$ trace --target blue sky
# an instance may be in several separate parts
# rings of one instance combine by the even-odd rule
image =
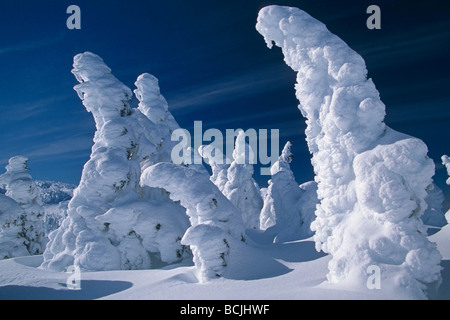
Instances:
[[[73,55],[87,50],[102,56],[117,78],[133,89],[138,74],[149,72],[159,79],[162,93],[168,101],[171,110],[181,127],[191,129],[195,120],[202,120],[204,129],[273,128],[280,129],[280,147],[288,140],[294,141],[292,167],[299,183],[313,179],[309,155],[304,138],[304,120],[298,110],[294,93],[295,73],[285,65],[280,49],[269,50],[254,27],[259,9],[268,4],[279,4],[299,7],[326,24],[329,29],[343,39],[366,60],[368,70],[387,108],[386,123],[394,129],[421,138],[429,146],[429,155],[437,162],[436,183],[449,195],[449,187],[444,186],[445,171],[439,163],[441,154],[450,154],[450,93],[449,86],[450,26],[448,6],[444,1],[350,1],[314,0],[281,1],[231,0],[149,1],[23,0],[2,0],[0,6],[0,113],[0,168],[4,167],[10,157],[19,154],[29,157],[30,172],[34,179],[62,181],[77,184],[84,164],[89,158],[95,126],[91,115],[85,110],[73,89],[76,82],[71,72]],[[367,30],[366,25],[366,9],[372,3],[381,7],[381,30]],[[81,30],[69,30],[66,26],[66,8],[74,3],[81,8]],[[256,177],[262,185],[268,177]]]

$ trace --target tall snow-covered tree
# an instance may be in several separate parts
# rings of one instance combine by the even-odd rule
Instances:
[[[289,241],[308,237],[312,235],[310,228],[311,221],[314,219],[314,215],[309,211],[303,213],[301,209],[302,197],[305,191],[299,187],[291,170],[290,165],[293,156],[291,152],[292,142],[287,142],[277,162],[275,162],[271,168],[271,178],[264,199],[264,205],[261,211],[260,220],[260,228],[271,234],[273,234],[276,242]]]
[[[382,288],[395,287],[399,290],[407,288],[418,297],[425,298],[427,286],[440,282],[440,263],[441,257],[434,244],[427,239],[426,230],[420,218],[426,206],[425,200],[427,187],[432,183],[434,165],[427,155],[427,147],[421,140],[396,132],[384,124],[385,108],[372,81],[368,78],[364,60],[343,41],[327,30],[326,26],[298,8],[267,6],[259,12],[256,28],[263,36],[269,48],[275,44],[281,48],[286,62],[297,74],[296,95],[300,103],[299,108],[307,123],[306,135],[318,186],[318,197],[320,201],[316,211],[316,218],[311,227],[315,232],[316,249],[332,254],[329,266],[328,280],[333,283],[351,282],[362,286],[366,285],[368,266],[377,265],[381,270]]]
[[[141,188],[139,183],[141,168],[158,161],[160,157],[158,145],[161,141],[156,124],[138,109],[134,109],[130,107],[131,90],[114,77],[109,69],[100,57],[89,52],[75,56],[72,72],[80,83],[75,88],[85,107],[93,115],[96,125],[96,131],[90,159],[84,166],[81,180],[68,206],[68,215],[59,228],[50,234],[50,242],[44,254],[43,267],[59,270],[63,270],[68,266],[74,264],[85,270],[150,269],[154,258],[168,263],[176,261],[183,256],[185,249],[180,242],[181,238],[188,226],[184,208],[174,203],[164,196]],[[144,100],[148,89],[140,87],[139,98]],[[152,91],[160,91],[158,86]],[[138,80],[138,84],[147,84]]]
[[[180,127],[172,115],[169,110],[168,103],[160,91],[159,83],[157,78],[150,74],[145,73],[140,75],[135,83],[136,88],[133,92],[139,101],[138,109],[144,117],[139,117],[139,122],[141,123],[144,130],[141,134],[146,136],[148,140],[152,142],[156,148],[158,157],[155,161],[149,162],[152,164],[159,162],[171,162],[171,151],[176,142],[171,141],[171,136],[174,130]],[[143,161],[147,160],[144,154]],[[143,169],[146,169],[144,164]]]
[[[9,163],[6,167],[7,172],[0,176],[0,184],[5,186],[6,192],[2,200],[5,205],[2,209],[3,230],[3,234],[2,238],[7,237],[11,243],[12,247],[8,256],[26,252],[20,248],[20,244],[24,246],[29,255],[42,254],[48,239],[45,234],[44,221],[45,212],[38,200],[38,190],[28,171],[27,165],[28,159],[22,156],[16,156],[9,159]],[[18,206],[14,205],[7,197],[16,202]],[[16,237],[12,234],[17,231]],[[3,247],[6,246],[6,238]]]
[[[263,202],[258,185],[253,178],[254,168],[252,163],[254,163],[255,156],[251,147],[245,140],[246,136],[244,131],[240,130],[235,143],[235,147],[233,153],[233,160],[227,171],[227,181],[223,189],[223,194],[240,210],[245,226],[252,229],[259,229],[259,216],[263,206]]]

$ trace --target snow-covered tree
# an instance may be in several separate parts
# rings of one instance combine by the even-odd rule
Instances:
[[[227,173],[230,166],[225,157],[225,156],[221,150],[212,145],[202,145],[199,149],[199,154],[211,168],[212,172],[210,179],[219,189],[223,193],[225,186],[228,181]]]
[[[446,167],[448,175],[449,175],[449,177],[446,181],[446,184],[450,185],[450,157],[446,155],[443,155],[441,159],[444,166]]]
[[[5,186],[6,194],[2,197],[2,201],[5,205],[2,209],[2,238],[7,237],[10,242],[5,241],[2,247],[6,250],[9,242],[12,246],[10,253],[4,257],[26,252],[31,255],[40,254],[44,251],[47,240],[45,233],[44,222],[44,209],[38,200],[38,190],[28,171],[27,165],[28,159],[22,156],[16,156],[9,159],[9,163],[6,167],[7,172],[0,176],[0,184]],[[20,249],[21,244],[26,250]],[[12,201],[16,202],[18,206],[14,205]],[[13,232],[17,232],[15,236]]]
[[[80,183],[68,205],[68,215],[59,228],[50,234],[50,242],[44,254],[43,267],[59,270],[64,270],[67,266],[75,264],[84,270],[110,270],[151,268],[153,258],[169,263],[179,260],[186,250],[180,242],[181,238],[188,226],[184,208],[171,201],[159,191],[143,189],[139,183],[141,168],[157,162],[160,157],[160,148],[163,140],[159,135],[161,125],[157,125],[139,110],[130,108],[131,90],[114,77],[109,69],[100,57],[89,52],[75,56],[72,72],[80,83],[75,88],[85,107],[93,115],[96,125],[96,131],[90,159],[84,166]],[[148,88],[147,76],[143,76],[137,81],[140,101],[145,101]],[[159,92],[159,87],[153,89],[150,84],[150,93]]]
[[[258,185],[253,178],[254,168],[252,163],[254,163],[255,156],[251,147],[245,140],[246,136],[244,131],[240,130],[236,139],[235,146],[233,153],[233,161],[230,165],[227,171],[227,181],[223,189],[223,194],[240,210],[245,226],[252,229],[259,229],[259,218],[260,212],[263,206],[263,202]]]
[[[223,275],[229,262],[232,258],[231,251],[245,242],[245,228],[240,213],[236,208],[220,191],[205,171],[201,171],[185,166],[168,163],[158,163],[146,169],[141,176],[141,184],[152,187],[163,188],[170,192],[170,198],[174,201],[178,201],[186,208],[186,212],[189,217],[191,225],[182,239],[182,244],[190,246],[193,253],[195,265],[201,272],[200,281],[206,281]]]
[[[443,155],[441,159],[443,164],[446,168],[447,169],[447,173],[449,177],[446,181],[446,184],[450,185],[450,157],[446,156],[448,155]],[[446,219],[449,224],[450,224],[450,208],[445,214]]]
[[[180,127],[168,109],[168,104],[166,100],[160,92],[159,82],[157,78],[150,74],[144,73],[138,77],[135,83],[136,88],[133,92],[139,101],[138,111],[140,111],[138,120],[143,130],[139,136],[144,136],[156,146],[157,154],[157,159],[152,159],[153,150],[141,156],[144,163],[141,169],[145,169],[146,163],[151,165],[157,162],[171,162],[171,151],[176,142],[171,141],[171,136],[173,131]]]
[[[25,215],[22,209],[17,202],[1,193],[0,196],[0,259],[5,259],[20,256],[25,256],[30,254],[27,248],[24,244],[27,241],[24,236],[22,227],[23,223],[22,219]]]
[[[427,190],[427,195],[425,199],[427,207],[421,218],[425,225],[433,227],[442,227],[448,223],[445,218],[443,205],[444,201],[444,195],[441,189],[437,185],[433,183]]]
[[[293,156],[291,152],[292,142],[287,142],[277,162],[271,168],[271,178],[264,199],[264,205],[261,211],[260,220],[260,228],[271,234],[273,234],[276,242],[289,241],[308,237],[312,235],[310,228],[310,224],[314,217],[314,213],[308,212],[311,216],[307,216],[301,211],[302,197],[305,191],[299,187],[291,170],[290,165]]]
[[[318,186],[318,197],[320,201],[316,211],[316,219],[311,226],[315,233],[316,248],[331,254],[328,278],[329,282],[350,282],[365,287],[368,267],[375,265],[381,267],[382,287],[408,288],[418,297],[425,297],[426,286],[440,282],[440,263],[441,257],[434,244],[427,239],[426,230],[420,218],[426,207],[425,198],[434,173],[434,162],[428,158],[426,145],[420,140],[394,131],[384,124],[385,108],[372,81],[368,78],[364,60],[343,41],[327,30],[326,26],[297,8],[269,6],[260,11],[256,28],[264,37],[269,49],[275,44],[282,48],[286,63],[297,73],[296,95],[300,103],[299,108],[307,123],[306,135]]]

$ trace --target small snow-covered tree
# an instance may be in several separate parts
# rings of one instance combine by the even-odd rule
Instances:
[[[5,259],[20,256],[25,256],[30,254],[25,244],[27,240],[24,236],[22,225],[23,225],[23,218],[25,215],[23,210],[16,201],[0,193],[0,259]]]
[[[4,234],[9,234],[9,241],[12,241],[13,233],[18,231],[15,237],[16,241],[12,246],[10,254],[24,253],[25,251],[19,249],[19,242],[25,247],[27,253],[33,255],[43,253],[47,240],[45,233],[44,222],[44,217],[45,213],[44,209],[38,201],[38,191],[28,171],[27,165],[28,159],[22,156],[16,156],[9,159],[9,163],[6,167],[7,172],[0,176],[0,184],[4,185],[6,190],[5,195],[17,203],[21,210],[5,197],[3,197],[3,202],[6,206],[2,209],[4,218],[2,225]]]
[[[59,228],[50,234],[50,242],[44,254],[43,267],[60,270],[74,264],[85,270],[150,269],[154,257],[169,264],[182,258],[185,251],[180,242],[181,238],[188,226],[184,208],[170,201],[167,196],[160,192],[141,188],[139,181],[142,169],[158,161],[160,157],[162,123],[157,125],[138,109],[130,108],[131,90],[114,77],[109,69],[100,57],[89,52],[75,56],[72,72],[80,83],[75,88],[85,107],[93,115],[96,125],[96,131],[90,159],[84,166],[81,180],[68,206],[68,215]],[[145,79],[155,80],[151,77],[143,76],[138,81],[139,99],[145,102],[148,89],[155,82],[149,83]],[[159,88],[150,88],[150,93],[159,92]]]
[[[220,191],[216,185],[212,183],[207,172],[184,166],[168,163],[159,163],[147,168],[141,176],[141,184],[152,187],[163,188],[170,193],[170,198],[174,201],[178,201],[186,208],[186,212],[190,219],[191,225],[182,239],[182,243],[190,247],[193,253],[195,265],[201,272],[200,280],[204,281],[223,276],[230,261],[234,257],[230,253],[245,242],[245,228],[240,213],[236,208]]]
[[[441,189],[437,185],[433,183],[427,190],[427,195],[425,200],[427,207],[423,214],[421,218],[426,226],[437,227],[442,227],[448,223],[445,218],[443,205],[444,201],[444,195]]]
[[[447,173],[449,177],[446,181],[446,184],[450,185],[450,157],[446,156],[448,155],[443,155],[441,159],[443,164],[446,168],[447,169]],[[445,214],[446,219],[449,224],[450,222],[450,208]]]
[[[291,150],[292,142],[287,142],[277,162],[271,168],[271,178],[264,199],[264,205],[261,211],[260,220],[260,228],[274,235],[276,242],[289,241],[308,237],[312,235],[310,228],[310,224],[315,215],[308,216],[301,211],[302,197],[305,191],[300,188],[295,179],[290,167],[293,156]]]
[[[251,147],[245,140],[246,136],[244,131],[240,130],[236,139],[235,146],[233,153],[233,161],[230,165],[227,171],[227,181],[223,188],[223,194],[240,210],[245,226],[252,229],[259,229],[259,217],[263,204],[259,188],[253,177],[254,170],[253,165],[255,156]]]
[[[227,162],[222,150],[212,145],[202,145],[199,149],[199,153],[201,157],[206,161],[211,168],[212,172],[210,179],[219,189],[223,193],[225,186],[228,181],[227,173],[230,166]]]
[[[299,108],[307,123],[306,135],[318,188],[317,193],[320,202],[317,207],[316,218],[311,227],[315,233],[316,248],[331,254],[328,278],[329,282],[349,282],[364,287],[367,279],[367,267],[374,265],[380,266],[383,286],[405,290],[420,298],[426,297],[427,286],[440,282],[440,263],[441,257],[434,244],[427,239],[426,230],[420,218],[426,207],[426,189],[432,182],[434,165],[427,155],[427,147],[421,140],[396,132],[384,124],[385,108],[373,83],[367,76],[367,70],[363,59],[342,40],[327,30],[326,26],[298,8],[268,6],[260,10],[256,27],[263,36],[270,49],[274,44],[282,48],[286,63],[297,73],[296,95],[300,103]]]
[[[450,185],[450,157],[446,155],[443,155],[441,159],[444,166],[446,167],[448,175],[449,175],[449,177],[446,181],[446,184]]]

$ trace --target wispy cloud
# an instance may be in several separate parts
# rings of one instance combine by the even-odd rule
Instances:
[[[283,85],[283,80],[288,80],[291,74],[285,73],[280,74],[279,70],[275,70],[272,66],[254,71],[251,71],[233,76],[229,76],[211,81],[207,83],[201,83],[187,88],[182,91],[177,92],[171,95],[166,95],[171,110],[176,110],[185,109],[190,112],[204,108],[218,102],[224,102],[248,96],[265,91],[269,88],[273,89],[278,88]]]
[[[435,50],[442,50],[442,44],[448,42],[449,34],[449,22],[438,23],[423,28],[418,32],[409,34],[405,33],[393,33],[388,36],[380,37],[378,41],[365,42],[358,51],[364,58],[370,58],[378,67],[387,65],[391,63],[393,58],[397,61],[401,61],[406,58],[411,57],[420,57],[424,55],[431,56],[435,53]]]
[[[90,149],[93,144],[91,136],[84,136],[81,135],[75,136],[64,137],[60,139],[49,142],[45,142],[37,144],[14,153],[13,149],[9,155],[0,158],[0,163],[7,163],[9,158],[10,157],[19,154],[26,156],[34,161],[47,161],[56,159],[60,160],[77,157],[84,157],[90,153]]]
[[[36,116],[48,111],[53,108],[55,104],[60,104],[64,101],[71,97],[67,95],[62,95],[58,96],[54,96],[36,101],[13,103],[15,104],[0,104],[0,109],[2,112],[2,117],[0,122],[9,121],[22,121]]]
[[[63,33],[60,33],[54,36],[38,40],[34,40],[26,42],[11,44],[7,46],[0,47],[0,55],[17,52],[34,50],[36,49],[45,47],[53,44],[57,42],[62,39],[63,39],[64,35]]]

